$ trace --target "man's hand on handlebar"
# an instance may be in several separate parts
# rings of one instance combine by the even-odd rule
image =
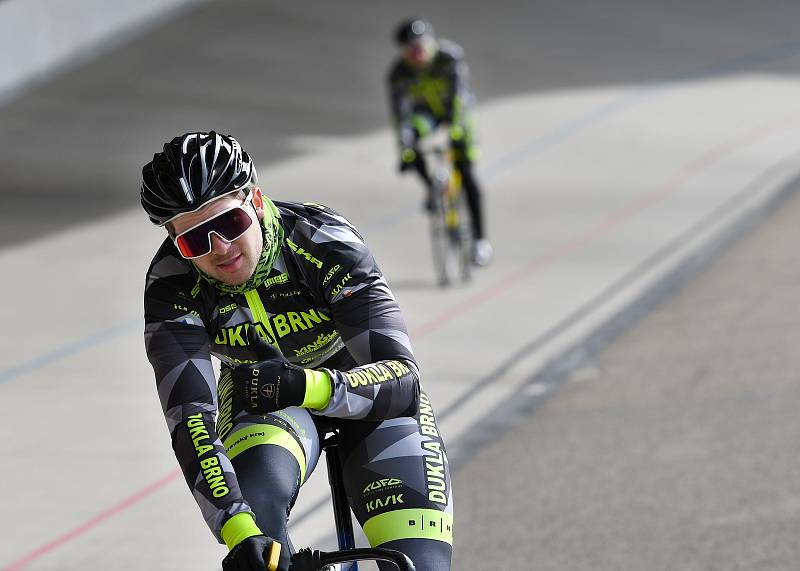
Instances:
[[[400,161],[398,167],[399,172],[403,173],[404,172],[411,169],[414,169],[417,158],[417,151],[411,147],[403,148],[400,154]]]
[[[258,535],[246,538],[235,546],[229,553],[222,562],[222,571],[265,571],[289,571],[291,554],[287,548],[271,538],[263,535]]]

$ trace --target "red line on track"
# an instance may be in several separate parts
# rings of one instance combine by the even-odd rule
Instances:
[[[545,253],[525,266],[507,274],[489,286],[416,327],[410,332],[413,339],[419,339],[435,331],[474,308],[496,297],[517,285],[520,281],[545,269],[561,259],[623,224],[667,197],[676,191],[691,178],[733,152],[770,134],[782,127],[786,127],[788,122],[785,118],[768,123],[752,130],[737,139],[726,142],[708,151],[691,162],[683,169],[668,179],[662,186],[614,212],[579,235]]]
[[[768,135],[780,128],[788,125],[788,120],[780,119],[766,124],[750,131],[740,138],[723,143],[700,156],[674,175],[662,186],[614,212],[576,237],[552,249],[522,268],[510,272],[489,286],[413,329],[410,335],[415,339],[423,337],[439,329],[444,325],[517,285],[524,279],[548,267],[560,259],[621,225],[678,190],[685,182],[731,153]],[[37,548],[0,571],[19,571],[35,560],[86,533],[104,521],[126,510],[170,483],[181,474],[180,469],[175,469],[158,480],[148,485],[124,500],[53,540]]]
[[[19,571],[35,560],[86,533],[106,520],[127,509],[159,490],[177,478],[181,473],[180,469],[174,469],[166,475],[136,492],[121,502],[102,512],[64,534],[39,547],[7,566],[1,571]]]

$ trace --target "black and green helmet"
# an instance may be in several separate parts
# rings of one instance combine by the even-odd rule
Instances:
[[[248,154],[233,137],[212,131],[208,132],[192,132],[176,137],[164,145],[163,151],[154,155],[153,160],[143,167],[142,173],[141,204],[154,224],[163,225],[180,214],[196,211],[214,199],[245,188],[257,180],[255,167]]]
[[[395,30],[394,37],[396,45],[403,46],[423,36],[434,36],[433,26],[426,20],[419,18],[412,18],[399,24]]]

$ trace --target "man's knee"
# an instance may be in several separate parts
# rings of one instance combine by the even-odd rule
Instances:
[[[279,540],[285,536],[288,514],[296,499],[300,486],[301,474],[299,465],[294,455],[288,450],[279,446],[267,444],[252,447],[236,456],[232,461],[243,496],[255,513],[257,523],[263,532]]]
[[[276,414],[265,417],[253,416],[248,418],[248,422],[235,426],[223,443],[235,470],[243,496],[253,509],[258,524],[265,533],[272,532],[271,536],[278,539],[286,534],[286,522],[288,513],[295,501],[301,484],[314,467],[319,451],[318,437],[313,421],[307,421],[303,415],[292,416],[289,408],[282,417]]]

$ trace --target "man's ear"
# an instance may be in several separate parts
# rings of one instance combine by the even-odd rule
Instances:
[[[263,195],[259,186],[255,186],[253,190],[253,194],[252,203],[255,209],[258,218],[262,220],[264,213],[264,206]]]

